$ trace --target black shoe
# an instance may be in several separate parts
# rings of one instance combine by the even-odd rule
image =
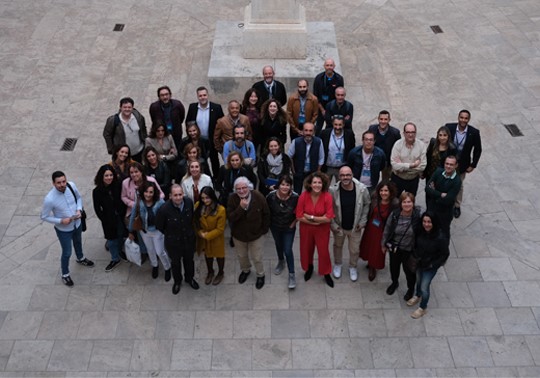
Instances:
[[[309,265],[308,270],[305,272],[304,276],[304,280],[307,281],[312,277],[313,271],[313,265]]]
[[[110,272],[116,268],[120,263],[121,261],[119,260],[117,261],[112,261],[106,266],[105,270],[106,272]]]
[[[152,267],[152,278],[155,279],[158,277],[159,273],[159,268],[157,267]]]
[[[250,271],[246,272],[242,271],[239,276],[238,280],[239,284],[243,284],[247,279],[247,278],[250,274]]]
[[[179,293],[180,289],[180,284],[175,284],[177,283],[173,284],[172,291],[173,294],[176,295]]]
[[[94,262],[86,258],[81,259],[83,260],[76,260],[78,264],[88,267],[92,267],[94,266]]]
[[[233,238],[231,237],[229,241],[229,244],[231,248],[234,248],[235,246]]]
[[[390,295],[394,294],[395,290],[398,288],[399,284],[395,283],[396,284],[392,283],[387,289],[386,292],[389,296]]]
[[[257,277],[256,284],[256,289],[260,289],[264,286],[265,282],[265,276],[261,276],[263,277]]]
[[[171,277],[171,269],[169,269],[165,271],[165,278],[164,278],[166,282],[170,281]]]
[[[128,260],[126,255],[124,251],[120,251],[119,255],[120,257],[124,262],[128,262],[130,260]]]
[[[194,290],[199,290],[199,285],[193,278],[189,284]]]
[[[453,212],[454,218],[456,218],[456,219],[460,217],[461,213],[460,207],[454,207],[454,211]]]
[[[410,300],[413,296],[413,291],[412,289],[408,289],[406,293],[403,298],[406,301]]]
[[[332,278],[331,278],[330,274],[328,274],[324,276],[326,282],[328,286],[330,286],[332,288],[334,287],[334,283]]]
[[[65,276],[67,277],[62,277],[62,280],[65,285],[69,287],[71,287],[75,284],[74,283],[71,278],[70,276]]]

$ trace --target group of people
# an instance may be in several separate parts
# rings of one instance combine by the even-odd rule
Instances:
[[[236,251],[241,270],[238,283],[245,283],[254,264],[257,290],[265,285],[265,272],[262,260],[264,236],[270,229],[279,259],[273,274],[281,274],[287,265],[289,275],[288,288],[297,286],[292,248],[298,222],[300,237],[300,260],[306,282],[314,272],[314,251],[318,251],[318,271],[330,288],[342,276],[343,245],[348,240],[350,280],[358,280],[357,264],[360,258],[368,262],[368,277],[371,282],[385,265],[385,255],[389,252],[392,283],[386,291],[390,296],[397,290],[401,265],[407,280],[405,299],[409,305],[421,304],[412,317],[424,315],[429,297],[429,283],[448,256],[451,220],[460,216],[464,177],[476,168],[482,150],[479,130],[470,125],[470,111],[459,111],[458,122],[442,126],[427,145],[416,137],[416,124],[409,122],[403,126],[403,140],[400,130],[390,125],[390,113],[384,110],[379,113],[377,122],[362,133],[362,144],[356,145],[353,127],[354,106],[347,100],[343,77],[335,71],[334,60],[326,59],[323,70],[313,81],[313,94],[309,90],[308,80],[299,80],[297,90],[288,97],[284,85],[276,80],[272,66],[263,67],[263,78],[245,93],[243,101],[231,100],[224,115],[221,105],[209,101],[208,88],[197,87],[197,101],[189,105],[187,116],[182,102],[173,98],[169,87],[163,86],[157,89],[158,100],[150,105],[151,128],[148,136],[144,116],[134,108],[134,101],[128,97],[121,99],[119,111],[107,119],[103,134],[112,161],[101,166],[96,175],[93,202],[96,215],[101,221],[111,259],[105,270],[112,271],[125,256],[122,247],[126,238],[136,241],[152,266],[152,278],[158,278],[160,260],[166,282],[173,278],[172,293],[177,294],[183,280],[195,290],[200,287],[194,277],[194,252],[204,254],[207,267],[206,285],[218,285],[224,278],[225,252],[225,228],[228,221],[231,232],[230,244]],[[68,183],[64,174],[57,170],[52,177],[54,187],[45,199],[41,218],[54,224],[62,249],[62,279],[67,286],[74,285],[69,273],[69,259],[73,242],[78,263],[91,267],[94,263],[83,256],[81,242],[82,199],[74,183]],[[423,214],[415,203],[420,179],[426,179],[426,210]],[[330,232],[334,235],[333,265],[329,250]],[[286,151],[288,125],[290,142]],[[183,137],[183,122],[187,133]]]

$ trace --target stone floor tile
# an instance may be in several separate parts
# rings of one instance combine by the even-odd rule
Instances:
[[[444,266],[444,270],[449,281],[455,281],[459,282],[468,281],[482,281],[482,276],[476,260],[475,258],[449,258]]]
[[[87,370],[93,346],[93,342],[88,340],[56,340],[51,353],[47,370],[52,371],[83,371]],[[70,358],[67,356],[73,356]]]
[[[292,369],[292,353],[291,340],[285,339],[256,339],[252,341],[252,368],[256,370],[272,369],[279,370]]]
[[[332,369],[333,367],[331,343],[330,339],[292,339],[292,347],[293,369]]]
[[[457,310],[453,309],[428,309],[428,315],[423,317],[424,324],[427,336],[460,336],[464,335],[464,332],[459,315]]]
[[[119,313],[115,311],[94,311],[90,312],[84,312],[80,324],[77,336],[80,339],[111,339],[115,337],[119,319]]]
[[[14,342],[13,340],[1,340],[0,343],[0,371],[4,371],[5,368],[13,348]]]
[[[171,369],[176,370],[208,370],[211,368],[212,350],[212,340],[174,340],[171,361]]]
[[[517,279],[521,281],[526,280],[540,280],[540,270],[533,268],[530,264],[520,260],[514,258],[510,258],[511,263]]]
[[[365,368],[370,369],[374,367],[371,352],[369,339],[365,338],[348,338],[346,339],[333,339],[331,344],[333,353],[333,363],[335,369],[358,369]]]
[[[273,339],[292,338],[310,338],[309,314],[308,311],[290,310],[275,310],[271,312],[271,336]]]
[[[416,336],[414,337],[426,336],[426,332],[423,320],[421,319],[414,322],[410,316],[414,309],[409,308],[404,310],[383,310],[387,331],[389,337],[410,336]],[[425,316],[429,316],[429,314]]]
[[[2,285],[0,288],[0,303],[2,303],[2,311],[23,311],[27,309],[34,289],[34,285],[21,285],[16,287],[14,291],[13,286],[7,285]]]
[[[165,285],[154,285],[150,286],[148,285],[144,287],[142,300],[141,301],[141,311],[171,310],[172,312],[178,308],[178,295],[172,295],[171,291],[166,289]]]
[[[125,371],[129,369],[133,348],[134,340],[95,340],[94,345],[88,366],[89,371],[103,372],[108,371],[108,372]]]
[[[504,335],[529,335],[540,334],[540,329],[530,308],[497,308],[495,311]]]
[[[458,309],[458,311],[465,334],[469,336],[490,335],[502,335],[502,330],[494,309],[490,308],[475,308],[471,309]]]
[[[44,313],[42,312],[18,311],[10,311],[7,315],[0,329],[0,339],[35,339],[37,335]]]
[[[540,367],[536,366],[532,367],[533,366],[529,367],[517,367],[517,374],[519,374],[515,376],[524,377],[536,377],[540,376]]]
[[[540,365],[540,336],[535,335],[533,336],[528,335],[524,337],[530,352],[536,365]]]
[[[233,311],[199,311],[196,313],[195,324],[195,328],[194,339],[231,339],[233,336]]]
[[[375,368],[385,369],[389,367],[396,368],[413,368],[413,361],[410,348],[409,343],[407,338],[376,338],[371,340],[371,348],[374,365]]]
[[[326,291],[321,284],[316,284],[310,283],[304,284],[299,280],[297,283],[297,287],[289,295],[290,305],[289,309],[306,310],[325,309],[327,308],[326,295]]]
[[[187,311],[157,311],[157,321],[155,335],[156,339],[192,339],[194,335],[195,317],[195,312]]]
[[[179,303],[177,308],[180,310],[216,310],[216,296],[218,289],[213,287],[206,290],[200,289],[202,290],[195,291],[189,288],[185,291],[183,286],[178,296]],[[223,284],[219,286],[224,286]],[[172,289],[168,289],[169,291]]]
[[[380,283],[375,284],[371,283],[361,288],[362,297],[365,309],[393,309],[400,308],[400,300],[399,291],[396,291],[396,294],[390,296],[385,293],[387,287],[389,283]]]
[[[448,337],[448,341],[453,358],[454,363],[456,367],[489,367],[494,365],[486,339],[482,337],[464,336],[466,337]]]
[[[500,282],[469,282],[468,286],[475,305],[475,307],[506,307],[510,306],[510,301],[502,283]]]
[[[476,368],[478,376],[479,377],[493,378],[494,377],[506,378],[513,377],[518,377],[520,376],[516,367],[485,367],[483,368]]]
[[[143,294],[144,286],[140,285],[120,285],[118,286],[110,286],[108,287],[104,305],[104,310],[117,311],[139,311]]]
[[[511,264],[508,258],[477,258],[478,265],[482,275],[483,281],[509,281],[516,280],[516,276],[513,269]]]
[[[74,311],[69,312],[61,311],[45,311],[43,317],[39,330],[37,334],[37,339],[50,339],[52,340],[73,339],[77,338],[77,335],[82,316],[82,312]]]
[[[253,291],[253,309],[257,310],[284,309],[289,309],[289,294],[290,290],[286,286],[279,284],[266,284],[262,289]]]
[[[253,285],[248,284],[238,285],[221,285],[216,288],[216,305],[215,309],[220,311],[229,310],[233,310],[237,311],[242,310],[253,310],[253,292],[254,288]]]
[[[62,311],[66,305],[69,292],[65,287],[56,285],[40,285],[35,287],[35,288],[29,303],[28,309],[34,311]]]
[[[523,336],[488,336],[487,338],[488,345],[490,349],[493,360],[496,366],[529,366],[534,364],[531,354]]]
[[[231,371],[231,376],[234,377],[239,377],[252,378],[250,377],[259,378],[271,378],[272,376],[272,371],[264,370],[236,370]]]
[[[170,370],[172,348],[173,340],[151,340],[145,339],[143,340],[136,340],[134,343],[130,367],[130,370],[138,371],[165,370]]]
[[[473,368],[436,368],[436,376],[440,378],[449,378],[453,377],[460,378],[458,377],[465,378],[472,378],[478,376],[476,370]]]
[[[431,296],[435,297],[440,308],[449,308],[474,307],[474,304],[466,282],[433,282],[431,286]]]
[[[66,308],[67,311],[102,311],[107,291],[107,286],[93,285],[78,285],[70,289],[70,293],[67,301]]]
[[[435,372],[434,369],[396,369],[395,374],[396,372],[396,377],[431,377],[435,376]]]
[[[363,302],[361,292],[359,285],[352,283],[342,283],[344,284],[337,285],[334,291],[331,287],[326,287],[327,309],[344,309],[346,310],[351,309],[363,309]]]
[[[260,338],[265,339],[271,337],[271,311],[233,311],[233,338],[247,339],[252,338]]]
[[[212,370],[248,370],[252,369],[252,340],[214,340],[212,351]]]
[[[25,372],[34,371],[45,371],[48,363],[51,352],[53,347],[54,341],[50,340],[19,340],[14,343],[12,351],[5,369],[6,372],[21,371]]]
[[[342,310],[311,310],[309,313],[309,320],[311,335],[312,338],[349,337],[346,314],[346,311]]]
[[[129,312],[123,311],[119,313],[119,318],[118,325],[116,329],[116,338],[121,339],[129,339],[133,338],[138,339],[150,339],[154,338],[156,327],[157,315],[157,311],[149,311]]]
[[[355,370],[355,377],[379,377],[383,378],[392,377],[396,377],[396,375],[394,369],[363,369],[359,370]]]
[[[474,237],[462,235],[458,236],[454,234],[452,241],[456,251],[457,256],[461,258],[472,257],[489,257],[489,251],[485,241],[478,237]]]
[[[502,282],[508,295],[512,306],[514,307],[521,306],[540,306],[540,287],[537,281],[509,281],[507,282]]]
[[[387,332],[383,309],[377,310],[347,310],[347,317],[349,333],[351,337],[387,337]]]
[[[272,371],[272,378],[309,378],[314,376],[315,371],[311,370],[278,370],[276,371]]]
[[[409,339],[410,348],[415,368],[433,368],[454,367],[454,365],[448,344],[447,339],[443,337],[416,337]]]

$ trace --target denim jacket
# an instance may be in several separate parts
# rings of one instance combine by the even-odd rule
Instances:
[[[155,231],[156,229],[155,225],[148,227],[147,222],[148,215],[147,213],[147,209],[143,200],[139,200],[139,211],[143,224],[143,228],[144,232],[147,231]],[[132,227],[136,214],[136,206],[134,206],[132,213],[131,211],[130,219],[128,227],[129,232],[133,231]],[[163,199],[160,198],[154,205],[152,208],[155,217],[158,211],[161,206],[165,203]]]

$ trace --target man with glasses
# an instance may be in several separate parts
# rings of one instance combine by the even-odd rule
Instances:
[[[170,88],[167,86],[162,86],[157,89],[158,100],[150,105],[149,112],[153,125],[160,121],[166,126],[168,131],[172,136],[176,146],[180,146],[182,139],[183,132],[181,127],[185,117],[185,109],[182,103],[178,100],[171,98],[172,94]]]
[[[347,162],[348,166],[350,166],[353,172],[353,176],[368,188],[371,194],[376,187],[382,172],[385,168],[387,164],[386,156],[383,150],[375,146],[375,134],[371,131],[367,131],[362,134],[362,142],[363,144],[352,149],[348,155]]]
[[[334,243],[333,247],[334,257],[334,263],[333,274],[336,279],[341,278],[342,264],[342,255],[343,245],[346,237],[348,239],[349,259],[349,273],[351,281],[355,282],[358,278],[357,263],[359,256],[359,247],[361,239],[362,230],[366,224],[371,200],[368,189],[360,182],[354,178],[350,167],[344,166],[339,171],[339,181],[330,187],[329,191],[333,198],[333,208],[335,216],[332,220],[331,227],[334,237]]]
[[[418,188],[420,176],[424,170],[427,164],[426,153],[426,146],[424,142],[416,138],[417,129],[415,123],[409,122],[404,125],[404,132],[405,138],[397,141],[394,145],[391,155],[391,160],[392,170],[391,181],[395,183],[398,190],[398,195],[405,191],[413,194],[416,196]]]
[[[332,119],[333,127],[323,130],[320,137],[323,144],[324,153],[326,160],[322,170],[329,176],[330,180],[334,177],[336,182],[339,180],[339,170],[346,162],[347,157],[350,151],[354,148],[355,142],[355,137],[353,131],[344,128],[344,117],[341,115],[334,115]]]

